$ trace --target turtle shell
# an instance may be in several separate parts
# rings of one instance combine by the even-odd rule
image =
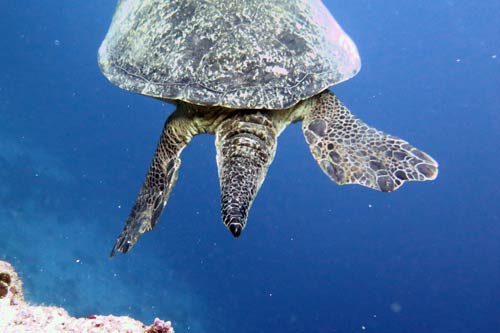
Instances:
[[[326,88],[353,77],[360,70],[360,59],[356,46],[335,20],[320,0],[121,0],[118,4],[109,30],[99,50],[99,63],[102,71],[111,82],[124,89],[150,96],[172,100],[181,100],[200,105],[216,105],[231,108],[256,108],[281,109],[290,107],[302,100],[317,94]]]

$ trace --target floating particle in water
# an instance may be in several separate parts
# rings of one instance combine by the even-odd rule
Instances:
[[[401,305],[397,302],[393,302],[390,306],[391,310],[395,313],[399,313],[401,310]]]
[[[54,41],[54,45],[56,46],[60,46],[61,43],[60,40],[56,39]]]

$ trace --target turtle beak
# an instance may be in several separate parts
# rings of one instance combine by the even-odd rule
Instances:
[[[238,223],[233,223],[229,225],[229,228],[231,232],[235,238],[238,238],[241,233],[241,232],[243,229],[242,224]]]
[[[255,177],[254,168],[252,171],[252,161],[246,157],[238,156],[234,156],[233,158],[223,159],[224,161],[219,168],[221,191],[221,207],[222,219],[225,226],[230,230],[234,237],[239,237],[246,224],[250,208],[260,186],[259,179]],[[263,170],[258,171],[263,172]]]
[[[222,185],[222,190],[223,192],[221,200],[221,207],[223,223],[224,223],[236,239],[239,237],[246,224],[249,209],[255,195],[248,195],[250,193],[232,189]]]

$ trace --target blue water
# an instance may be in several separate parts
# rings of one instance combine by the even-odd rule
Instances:
[[[219,211],[219,192],[213,136],[197,136],[184,152],[179,180],[156,230],[143,236],[130,253],[109,260],[108,255],[141,185],[164,122],[172,106],[115,88],[102,76],[96,62],[96,51],[110,23],[116,1],[49,1],[27,0],[0,2],[0,258],[12,262],[23,277],[28,301],[64,306],[74,316],[87,316],[94,313],[130,315],[149,323],[156,316],[172,320],[177,332],[373,332],[444,333],[500,332],[500,160],[498,148],[500,141],[500,1],[494,0],[475,2],[446,0],[426,1],[327,1],[327,6],[358,45],[364,65],[359,75],[333,89],[353,112],[372,126],[401,137],[432,155],[441,165],[437,181],[407,184],[390,195],[356,186],[335,186],[318,168],[307,147],[299,125],[292,125],[281,135],[276,158],[252,208],[247,227],[239,239],[234,239],[222,224]]]

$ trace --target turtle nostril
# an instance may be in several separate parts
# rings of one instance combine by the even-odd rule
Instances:
[[[237,238],[239,237],[243,228],[242,228],[241,224],[233,223],[229,225],[229,228],[234,237]]]

